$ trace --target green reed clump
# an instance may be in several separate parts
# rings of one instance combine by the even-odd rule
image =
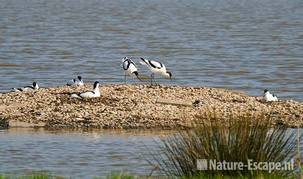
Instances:
[[[250,114],[228,115],[223,118],[215,112],[207,112],[197,117],[192,129],[184,130],[178,132],[174,135],[159,141],[161,154],[152,152],[153,159],[150,162],[157,167],[160,171],[168,176],[190,177],[212,177],[217,176],[248,177],[269,176],[268,171],[257,171],[259,170],[250,171],[245,168],[243,170],[231,171],[223,170],[221,171],[216,170],[197,171],[197,159],[202,159],[231,162],[242,162],[246,165],[248,159],[258,162],[286,162],[296,157],[296,147],[301,144],[297,144],[296,130],[290,130],[285,126],[280,125],[273,126],[271,117],[264,114],[254,115]],[[269,175],[280,176],[289,176],[294,171],[274,171]]]

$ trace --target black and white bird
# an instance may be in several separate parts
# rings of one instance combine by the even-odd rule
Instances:
[[[122,60],[122,65],[124,72],[124,81],[126,84],[126,76],[130,76],[134,75],[140,80],[138,72],[138,70],[135,64],[130,58],[126,57],[125,56]]]
[[[71,97],[76,98],[81,98],[79,99],[86,98],[93,98],[100,97],[101,95],[99,88],[99,84],[100,85],[98,81],[96,81],[93,86],[93,90],[91,91],[79,93],[77,94],[78,93],[73,93],[72,92]]]
[[[141,58],[142,61],[141,64],[148,66],[148,67],[152,73],[151,76],[151,84],[152,84],[154,79],[154,75],[156,74],[168,79],[172,79],[172,73],[168,71],[167,70],[164,64],[163,63],[151,60],[146,60],[148,59]]]
[[[20,88],[12,88],[12,90],[10,91],[15,92],[24,92],[28,91],[37,90],[39,89],[39,87],[37,83],[38,82],[33,82],[33,85],[31,86],[27,86]]]
[[[73,79],[67,82],[67,86],[83,86],[84,84],[83,80],[81,76],[78,76],[77,79]]]
[[[272,94],[268,91],[270,90],[265,89],[264,92],[264,94],[263,99],[267,102],[279,101],[278,100],[278,99],[276,95],[274,94]]]

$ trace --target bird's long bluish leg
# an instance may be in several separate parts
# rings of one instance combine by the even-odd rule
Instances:
[[[124,82],[126,85],[126,74],[124,74]]]
[[[157,85],[157,83],[155,79],[155,75],[153,73],[153,82],[156,87]]]
[[[152,72],[151,77],[151,87],[153,85],[153,81],[154,75]]]

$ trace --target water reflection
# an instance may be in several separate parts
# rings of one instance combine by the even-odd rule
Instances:
[[[12,128],[12,129],[0,131],[0,164],[0,173],[5,173],[22,174],[33,171],[46,171],[57,175],[84,178],[90,178],[94,176],[102,176],[121,171],[144,175],[150,172],[152,168],[147,162],[148,156],[142,156],[147,149],[153,150],[157,150],[157,140],[174,133],[174,131],[160,131],[138,130],[91,130],[87,131],[79,130],[54,130],[50,131],[42,129],[28,129]]]

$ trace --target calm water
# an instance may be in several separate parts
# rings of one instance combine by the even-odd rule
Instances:
[[[36,80],[43,86],[55,86],[62,85],[69,79],[80,73],[87,81],[99,80],[105,83],[118,83],[123,81],[120,63],[123,56],[132,56],[135,60],[142,56],[153,59],[161,59],[174,74],[173,84],[220,87],[243,90],[252,95],[261,95],[264,88],[272,89],[281,97],[303,100],[303,0],[297,0],[152,0],[138,1],[132,0],[113,0],[109,1],[95,0],[0,0],[0,90],[4,91],[12,87],[27,85]],[[141,73],[146,73],[145,67],[140,67]],[[171,83],[166,80],[161,83]]]
[[[9,174],[25,174],[32,171],[45,171],[55,175],[66,176],[74,178],[90,178],[94,176],[101,176],[108,175],[115,172],[127,172],[140,175],[147,175],[151,172],[152,168],[146,160],[148,157],[144,151],[148,149],[157,151],[157,141],[160,137],[164,137],[168,134],[172,134],[172,131],[112,131],[106,130],[85,132],[81,131],[46,131],[41,129],[37,130],[31,129],[10,129],[0,131],[0,174],[6,173]]]
[[[36,80],[41,86],[48,87],[62,85],[71,78],[81,74],[87,82],[98,80],[104,83],[121,83],[123,78],[120,63],[123,56],[131,56],[136,60],[140,57],[159,59],[173,72],[175,79],[171,82],[162,79],[162,83],[197,86],[219,87],[242,90],[251,95],[261,95],[264,88],[270,88],[281,97],[303,100],[303,0],[148,0],[107,0],[0,0],[0,92],[14,87],[27,85]],[[34,170],[45,170],[56,174],[81,178],[108,174],[113,170],[118,171],[122,170],[144,175],[150,171],[149,165],[136,154],[144,150],[144,145],[155,147],[153,140],[161,136],[162,132],[149,133],[144,132],[128,133],[127,131],[117,132],[100,131],[96,132],[41,131],[12,129],[0,132],[0,172],[22,173]],[[139,66],[142,74],[149,74],[144,67]]]
[[[103,130],[85,131],[55,130],[51,131],[40,129],[31,129],[13,128],[8,130],[0,130],[0,174],[7,174],[20,175],[29,174],[34,171],[46,172],[53,175],[60,176],[64,176],[70,178],[91,178],[95,176],[105,176],[114,173],[128,173],[136,175],[141,175],[148,176],[154,168],[146,161],[151,158],[150,152],[155,152],[160,154],[159,144],[159,140],[174,134],[174,131],[129,130]],[[293,135],[297,135],[295,129],[289,129],[289,134]],[[152,175],[160,175],[157,171]],[[302,135],[302,129],[300,129],[300,135]]]

